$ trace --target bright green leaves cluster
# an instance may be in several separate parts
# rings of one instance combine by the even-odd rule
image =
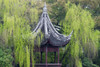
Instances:
[[[67,4],[66,5],[67,8],[68,6],[66,16],[64,20],[62,21],[61,22],[62,27],[63,27],[62,29],[64,34],[68,34],[73,30],[74,30],[73,34],[71,38],[71,43],[70,41],[71,47],[69,48],[71,48],[70,52],[71,56],[71,61],[70,59],[71,65],[71,66],[78,67],[82,67],[82,65],[81,58],[79,57],[85,56],[90,58],[94,58],[97,54],[98,50],[98,36],[99,32],[98,31],[94,31],[94,24],[95,26],[94,21],[91,16],[91,15],[88,11],[84,10],[79,6],[81,5],[75,6],[77,5],[69,3]]]
[[[34,67],[34,59],[33,52],[34,44],[34,40],[29,38],[32,38],[30,37],[34,35],[31,34],[31,28],[35,27],[34,26],[34,23],[37,22],[38,18],[38,13],[37,8],[33,8],[35,7],[34,0],[31,1],[27,0],[0,0],[0,9],[4,9],[1,11],[0,12],[1,12],[5,15],[2,16],[3,23],[0,23],[0,39],[2,40],[2,44],[6,44],[8,46],[12,46],[10,47],[14,48],[14,56],[15,60],[14,60],[17,65],[18,63],[20,67],[30,67],[30,57],[31,59],[32,63],[31,61],[33,67]]]
[[[27,46],[26,47],[26,58],[27,66],[25,67],[30,67],[30,52]]]

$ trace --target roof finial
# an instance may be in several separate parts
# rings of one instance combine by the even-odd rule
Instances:
[[[46,1],[44,4],[44,7],[46,7]]]
[[[45,1],[44,5],[43,12],[47,12],[46,3]]]

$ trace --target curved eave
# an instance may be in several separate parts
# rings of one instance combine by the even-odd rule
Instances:
[[[63,37],[58,39],[52,35],[50,36],[49,40],[49,44],[56,47],[60,47],[65,46],[70,42],[72,33],[74,31],[72,31],[70,35],[66,37],[62,36]],[[60,37],[60,36],[59,35],[59,37]],[[62,40],[62,38],[63,38],[63,39]]]
[[[49,44],[49,46],[58,47],[64,47],[65,46],[70,42],[72,33],[74,32],[72,31],[70,35],[66,37],[64,36],[60,37],[62,36],[57,36],[62,38],[59,38],[55,37],[52,33],[49,38],[44,40],[45,41],[41,43],[41,46],[44,46]]]

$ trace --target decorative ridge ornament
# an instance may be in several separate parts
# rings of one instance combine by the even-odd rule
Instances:
[[[68,44],[71,38],[73,32],[73,30],[69,36],[66,36],[61,34],[54,28],[53,24],[52,24],[47,12],[46,3],[45,3],[42,14],[36,27],[33,31],[34,32],[32,32],[34,36],[37,36],[37,32],[38,34],[41,30],[42,33],[44,33],[44,35],[42,43],[39,45],[43,46],[47,44],[47,42],[50,46],[59,47],[64,46]]]
[[[43,12],[47,12],[46,2],[45,2],[43,10]]]

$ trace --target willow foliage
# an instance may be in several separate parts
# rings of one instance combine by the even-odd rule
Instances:
[[[2,16],[3,23],[0,23],[0,39],[1,37],[4,42],[4,44],[10,46],[14,48],[14,52],[15,62],[17,65],[18,63],[20,67],[30,67],[30,63],[32,63],[32,66],[34,67],[34,58],[33,53],[34,43],[33,41],[35,40],[29,38],[34,36],[31,33],[30,35],[31,31],[31,27],[33,27],[35,22],[37,22],[38,18],[38,12],[36,8],[34,8],[35,4],[35,1],[33,0],[32,1],[28,0],[0,0],[0,8],[3,12],[3,18]],[[31,58],[31,60],[29,59]],[[29,61],[33,61],[31,62]]]
[[[75,4],[68,3],[67,5],[66,3],[67,11],[67,12],[64,20],[62,22],[61,20],[62,30],[64,34],[69,34],[69,31],[70,33],[73,29],[74,31],[69,45],[71,46],[70,49],[69,55],[71,55],[69,61],[69,63],[70,67],[82,67],[82,63],[81,59],[82,60],[81,58],[84,56],[91,58],[95,58],[93,57],[97,56],[98,50],[98,35],[99,31],[94,31],[94,27],[95,23],[91,16],[91,13],[90,12],[85,10],[80,7],[80,5],[76,6]],[[66,48],[68,47],[67,45]]]

